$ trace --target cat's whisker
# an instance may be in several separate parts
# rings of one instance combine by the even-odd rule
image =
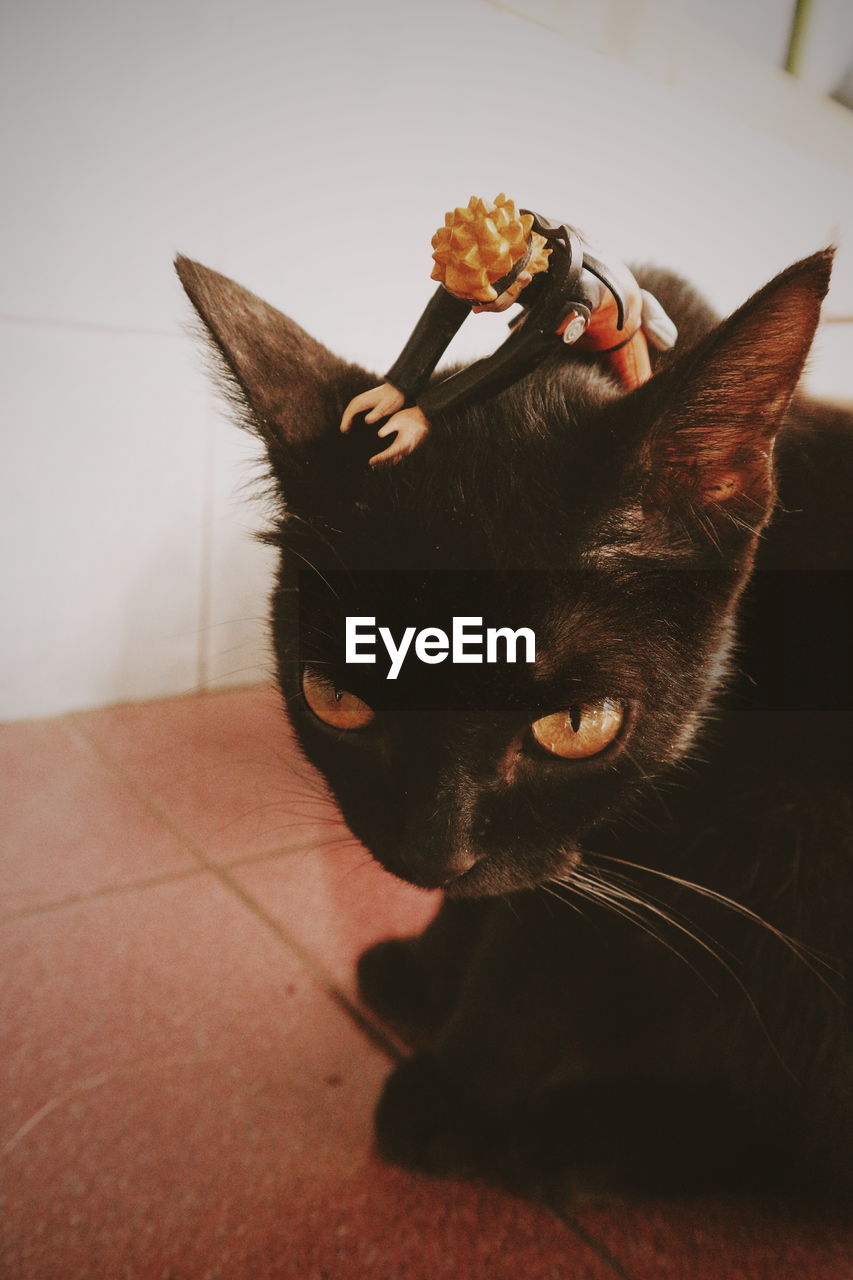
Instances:
[[[324,822],[310,814],[297,814],[292,818],[288,818],[282,822],[274,823],[258,832],[256,836],[276,836],[295,831],[308,827],[317,831],[324,828],[338,828],[342,824],[337,822]],[[220,828],[220,835],[227,836],[229,827],[233,827],[233,823],[229,823],[227,827]],[[250,809],[243,820],[254,817]]]
[[[244,653],[249,643],[245,638],[222,649],[216,648],[216,658],[221,661],[227,656]],[[226,620],[209,625],[214,628],[228,625],[235,625],[239,622],[246,623],[254,623],[259,629],[265,625],[264,619],[259,617],[237,620]],[[220,680],[232,673],[228,672],[217,672],[216,680]],[[271,656],[267,646],[265,665],[269,665]],[[246,670],[253,670],[259,664],[253,664],[241,669]],[[267,678],[271,677],[268,671]]]
[[[215,678],[217,682],[222,682],[226,684],[238,684],[236,678],[250,672],[254,673],[261,672],[264,682],[272,678],[271,673],[267,668],[261,666],[256,662],[252,662],[243,666],[222,671],[217,670]],[[207,681],[201,686],[204,692],[216,692],[217,686]],[[216,657],[223,657],[229,653],[236,652],[244,646],[240,645],[222,652]],[[249,687],[258,681],[243,682]]]
[[[648,905],[648,909],[659,915],[676,929],[685,934],[697,945],[719,963],[735,983],[746,1000],[767,1043],[782,1068],[795,1083],[799,1084],[798,1079],[784,1058],[772,1037],[762,1017],[756,1002],[745,983],[728,962],[711,946],[695,934],[663,912]]]
[[[572,880],[556,878],[552,883],[608,910],[639,927],[664,946],[668,945],[663,939],[633,912],[606,898],[599,891],[599,886],[579,876],[573,876]],[[579,909],[554,890],[549,891],[566,905]],[[676,955],[675,948],[669,947]]]
[[[811,960],[837,975],[838,971],[815,951],[791,937],[743,904],[719,892],[663,871],[593,851],[584,851],[587,854],[665,879],[681,887],[694,892],[730,909],[766,929],[793,953],[819,981],[837,996],[835,990],[810,962]]]
[[[276,781],[286,788],[280,795],[271,800],[263,802],[259,807],[271,807],[277,805],[286,806],[294,800],[304,801],[331,806],[333,802],[328,794],[321,789],[311,786],[313,780],[310,775],[303,776],[293,770],[289,776],[276,771]],[[299,784],[297,786],[289,785],[293,783]]]
[[[282,816],[289,825],[297,825],[291,822],[292,817],[299,819],[301,825],[311,824],[318,827],[323,826],[338,828],[343,825],[340,819],[332,816],[322,815],[317,815],[309,811],[303,811],[296,809],[292,809]]]
[[[663,786],[653,779],[638,761],[625,743],[622,747],[622,752],[631,762],[644,781],[646,792],[654,795],[669,822],[672,822],[672,815],[665,802]]]
[[[698,528],[702,530],[705,535],[719,553],[722,551],[721,543],[716,529],[709,515],[703,512],[692,502],[690,505],[690,513]]]
[[[293,666],[301,668],[306,665],[306,661],[302,656],[293,658],[285,658],[280,660],[280,665],[285,666]],[[336,666],[340,665],[330,660],[328,660],[312,657],[310,664],[312,667],[323,666]]]
[[[315,806],[320,810],[334,808],[329,798],[310,791],[300,791],[294,788],[288,789],[287,793],[272,799],[254,804],[250,810],[245,810],[242,816],[278,809],[285,814],[293,809],[294,803],[305,804]]]
[[[312,769],[299,761],[297,756],[280,754],[275,748],[270,748],[268,759],[256,759],[248,755],[234,756],[234,763],[239,764],[257,774],[272,772],[277,786],[281,786],[292,781],[298,782],[304,789],[303,795],[325,795],[323,780]]]
[[[265,617],[259,613],[250,615],[238,616],[233,615],[214,621],[210,621],[200,624],[198,628],[199,633],[204,634],[225,627],[247,624],[256,624],[260,626],[265,625]],[[241,646],[235,645],[223,651],[225,653],[236,651]]]
[[[350,867],[341,871],[339,880],[343,881],[358,871],[363,871],[368,868],[377,865],[371,854],[367,854],[364,858]],[[357,848],[364,848],[354,837],[351,842],[352,847]]]
[[[697,935],[678,923],[664,912],[652,907],[648,904],[643,904],[675,928],[687,936],[721,965],[738,987],[745,999],[769,1047],[782,1068],[792,1081],[799,1085],[799,1080],[786,1061],[772,1037],[753,997],[745,983],[735,971],[712,946],[706,943]]]
[[[730,522],[741,531],[758,538],[764,541],[764,535],[763,531],[756,532],[753,526],[747,521],[732,511],[727,511],[726,514]]]
[[[683,953],[655,929],[625,902],[615,900],[604,892],[602,884],[575,872],[572,879],[559,879],[555,883],[568,890],[573,890],[580,896],[605,908],[646,933],[690,969],[714,997],[717,993],[708,980]]]
[[[671,923],[689,924],[710,943],[714,944],[731,957],[735,958],[730,949],[708,935],[694,922],[690,921],[673,907],[671,903],[666,902],[644,889],[640,899],[638,886],[627,877],[611,871],[605,880],[601,869],[596,868],[597,875],[601,883],[605,883],[615,891],[619,890],[632,896],[634,900],[643,905],[651,904],[662,911],[667,913]]]
[[[543,883],[541,887],[546,893],[555,898],[564,905],[569,907],[584,918],[584,914],[581,908],[576,904],[565,898],[547,883]],[[555,883],[568,887],[565,882],[557,880]]]
[[[323,854],[361,847],[358,842],[353,838],[342,838],[342,839],[331,841],[324,841],[312,847],[311,852]],[[350,868],[343,874],[348,874]]]
[[[600,880],[575,873],[571,880],[559,882],[568,888],[576,888],[592,900],[597,901],[637,926],[680,960],[693,972],[715,997],[719,994],[708,980],[682,952],[650,925],[630,904],[631,900],[639,907],[648,907],[647,903],[636,897],[627,900],[617,893],[608,893],[606,884]],[[658,912],[667,923],[675,923],[667,918],[665,913]]]
[[[326,658],[311,658],[311,666],[316,667],[337,667],[339,663],[333,662]],[[282,658],[282,666],[293,667],[305,667],[305,658]]]
[[[231,826],[252,816],[270,811],[279,811],[283,817],[298,811],[294,804],[313,806],[321,813],[325,812],[330,820],[333,816],[332,811],[334,807],[328,798],[310,793],[301,793],[293,791],[287,795],[268,801],[258,803],[239,813],[222,828],[226,830]]]
[[[302,800],[330,805],[334,803],[328,793],[318,785],[314,785],[315,780],[311,774],[288,770],[276,770],[276,782],[282,789],[281,793],[272,800],[263,803],[265,807],[277,804],[284,806],[295,800]]]
[[[306,557],[289,545],[284,548],[288,554],[292,555],[303,562],[311,571],[317,574],[335,598],[340,599],[339,593],[334,589],[320,569]]]
[[[309,828],[319,835],[317,829],[320,824],[313,817],[268,827],[257,833],[258,837],[271,839],[277,837],[285,838],[294,832],[305,828]],[[339,827],[340,823],[330,824],[333,827]]]
[[[591,878],[602,891],[611,894],[623,902],[634,904],[650,912],[681,932],[692,941],[705,950],[725,966],[725,962],[717,949],[721,945],[714,939],[703,939],[695,930],[680,922],[663,907],[655,904],[649,899],[639,896],[634,887],[629,890],[614,884],[599,873]]]
[[[517,920],[521,921],[521,918],[511,896],[506,894],[499,894],[500,899],[507,907]]]
[[[309,532],[326,546],[340,563],[342,568],[347,572],[351,580],[351,571],[344,560],[340,550],[327,536],[318,529],[317,525],[290,509],[286,512],[285,523],[285,528],[289,525],[296,523],[303,525]],[[339,533],[340,530],[333,530]]]

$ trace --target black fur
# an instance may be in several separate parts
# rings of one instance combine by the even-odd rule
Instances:
[[[658,359],[652,382],[625,397],[595,362],[562,354],[493,401],[436,420],[425,445],[398,465],[372,471],[365,462],[380,446],[365,428],[343,439],[336,426],[347,401],[379,380],[339,360],[241,287],[183,259],[178,268],[254,428],[266,442],[281,507],[273,538],[284,550],[272,613],[281,687],[304,750],[326,776],[350,827],[389,871],[416,884],[445,887],[446,905],[423,939],[384,944],[361,960],[364,995],[385,1016],[418,1025],[430,1048],[394,1073],[378,1109],[378,1139],[390,1158],[430,1168],[500,1166],[535,1177],[555,1167],[682,1185],[689,1178],[849,1178],[853,1143],[853,1059],[848,998],[853,890],[851,835],[851,423],[848,415],[794,395],[828,281],[830,254],[819,254],[785,271],[721,326],[686,284],[661,271],[642,275],[681,329],[676,354]],[[343,616],[373,613],[396,628],[472,613],[498,625],[533,626],[541,643],[536,668],[408,667],[393,685],[374,669],[343,664]],[[626,730],[600,757],[578,762],[550,756],[530,739],[529,723],[569,703],[615,695],[628,707]],[[321,724],[299,694],[303,666],[320,670],[378,710],[368,729],[346,733]]]

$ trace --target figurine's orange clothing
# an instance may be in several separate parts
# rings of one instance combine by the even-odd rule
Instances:
[[[623,326],[618,328],[618,304],[611,292],[603,286],[601,302],[592,310],[586,331],[576,344],[579,349],[593,350],[606,357],[606,364],[616,375],[626,390],[630,390],[648,380],[651,375],[651,366],[646,339],[641,327],[643,304],[639,288],[634,280],[635,287],[626,290]]]

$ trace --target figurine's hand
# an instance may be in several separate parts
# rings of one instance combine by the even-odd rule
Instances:
[[[428,433],[429,425],[427,418],[416,405],[396,413],[390,419],[377,433],[380,439],[396,433],[396,437],[388,448],[370,458],[370,465],[375,466],[382,463],[395,462],[418,447]]]
[[[344,411],[340,426],[341,433],[348,431],[355,416],[366,411],[365,422],[369,424],[391,415],[402,409],[405,399],[404,394],[391,384],[385,383],[378,387],[364,392],[352,399]]]

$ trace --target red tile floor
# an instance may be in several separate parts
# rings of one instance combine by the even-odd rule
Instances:
[[[465,1280],[760,1280],[853,1278],[853,1230],[808,1213],[781,1215],[726,1203],[578,1202],[547,1208],[473,1182],[431,1180],[385,1165],[372,1150],[373,1101],[400,1047],[357,1000],[353,960],[372,939],[418,929],[436,908],[433,896],[397,883],[378,869],[348,834],[289,739],[272,689],[260,688],[143,704],[0,728],[0,811],[2,818],[0,962],[4,1063],[0,1120],[1,1274],[11,1280],[429,1280],[447,1276]]]

